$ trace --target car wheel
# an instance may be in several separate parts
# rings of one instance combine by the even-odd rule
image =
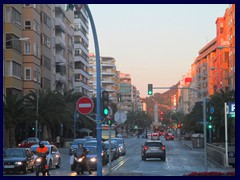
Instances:
[[[166,156],[165,156],[161,158],[162,161],[166,161]]]
[[[60,168],[61,166],[61,158],[59,158],[58,163],[56,166],[56,168]]]
[[[50,158],[49,163],[49,169],[53,168],[52,167],[52,160]]]
[[[146,161],[146,157],[144,156],[142,156],[142,160],[145,161]]]
[[[27,174],[27,170],[28,170],[27,164],[26,164],[24,169],[23,172],[25,174]]]

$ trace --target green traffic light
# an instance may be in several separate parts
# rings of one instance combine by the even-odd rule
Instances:
[[[208,127],[210,129],[212,129],[213,125],[212,127],[212,124],[209,124]]]
[[[33,131],[35,128],[32,128]]]
[[[212,120],[212,116],[210,116],[209,118],[210,122]]]
[[[148,91],[148,95],[152,95],[152,91]]]
[[[109,110],[108,109],[104,109],[104,115],[108,115]]]

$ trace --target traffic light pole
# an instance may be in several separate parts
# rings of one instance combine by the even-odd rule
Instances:
[[[96,67],[97,85],[97,113],[96,117],[97,127],[96,126],[97,132],[97,159],[98,157],[97,166],[97,176],[102,176],[102,154],[101,156],[102,150],[102,137],[101,117],[101,84],[100,59],[100,55],[98,41],[97,34],[93,18],[90,10],[88,5],[86,3],[84,6],[88,14],[91,25],[94,40],[96,59]]]
[[[193,88],[188,88],[184,87],[178,88],[180,87],[153,87],[153,89],[185,89],[192,90],[196,92],[202,96],[203,106],[203,121],[204,137],[204,169],[207,173],[208,169],[207,160],[207,146],[206,148],[207,142],[207,137],[206,122],[206,98],[203,93],[203,92],[200,91]]]

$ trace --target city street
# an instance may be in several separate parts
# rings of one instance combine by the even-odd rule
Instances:
[[[121,156],[116,160],[112,161],[111,173],[109,170],[109,166],[107,165],[102,167],[102,176],[139,176],[137,175],[145,176],[181,176],[188,173],[193,172],[199,172],[204,171],[204,153],[202,148],[196,148],[192,149],[190,148],[191,142],[189,141],[179,141],[177,138],[173,141],[166,141],[162,136],[161,138],[162,142],[166,145],[166,161],[160,161],[160,159],[147,159],[147,161],[142,161],[140,153],[142,145],[146,139],[138,138],[134,136],[125,139],[127,151],[125,156]],[[49,173],[53,176],[77,176],[76,172],[70,170],[68,148],[60,148],[62,159],[62,165],[60,169],[51,169]],[[227,168],[220,167],[209,162],[208,163],[208,171],[219,171],[223,172],[230,171],[234,171],[234,168],[231,167]],[[15,176],[35,176],[35,173],[28,172],[26,175],[22,174],[7,174],[6,176],[12,175]],[[97,171],[93,171],[92,177],[97,175]],[[89,176],[87,171],[85,174],[80,176]]]

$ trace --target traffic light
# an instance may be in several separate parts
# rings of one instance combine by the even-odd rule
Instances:
[[[153,85],[152,84],[148,84],[148,95],[152,95],[153,93]]]
[[[164,112],[160,112],[160,120],[163,121],[164,119]]]
[[[108,116],[109,112],[108,105],[109,107],[109,95],[107,91],[102,91],[102,97],[103,109],[103,113],[104,117]]]
[[[107,120],[107,125],[112,125],[112,119],[108,119],[110,120]]]
[[[211,128],[213,127],[211,123],[209,123],[208,126],[209,129],[213,129]]]
[[[178,123],[177,128],[181,128],[181,124],[179,124]]]

